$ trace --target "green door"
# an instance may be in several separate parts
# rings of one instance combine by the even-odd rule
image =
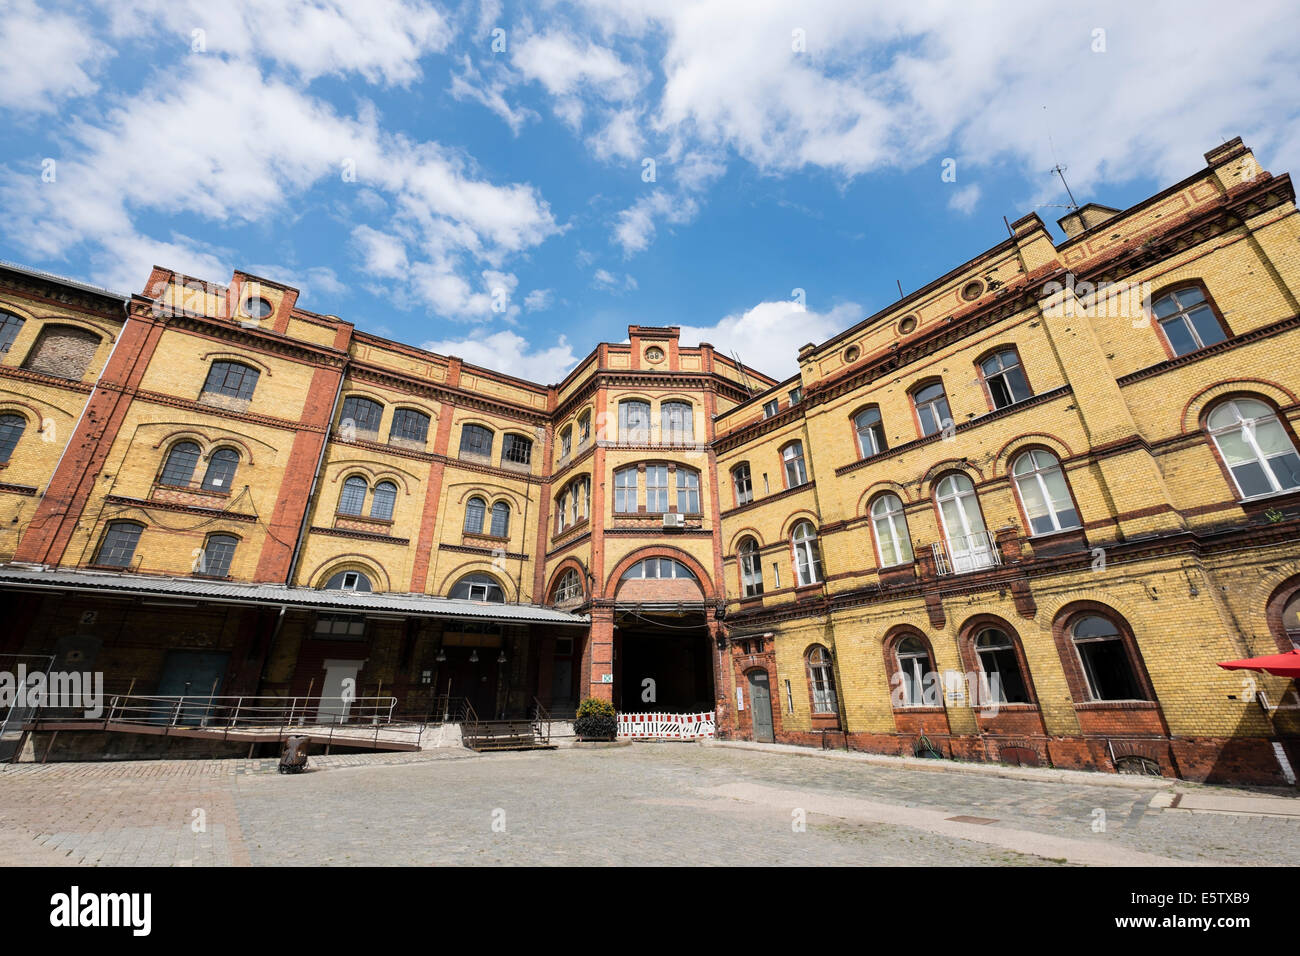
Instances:
[[[205,717],[215,716],[220,709],[207,700],[211,695],[220,695],[226,675],[230,652],[214,652],[174,650],[167,653],[156,696],[194,698],[194,703],[182,702],[177,723],[200,724]],[[154,723],[171,723],[174,715],[158,712],[154,717]]]
[[[774,742],[773,722],[768,673],[764,670],[753,670],[747,674],[748,679],[753,739],[758,742]]]

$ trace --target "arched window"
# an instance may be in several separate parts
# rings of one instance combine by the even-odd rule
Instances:
[[[494,434],[491,430],[482,426],[471,424],[462,425],[459,455],[462,458],[484,461],[490,461],[491,457]]]
[[[1100,614],[1084,614],[1070,628],[1071,638],[1081,661],[1091,699],[1096,701],[1113,700],[1146,700],[1137,676],[1136,668],[1122,635],[1114,622]]]
[[[513,433],[508,433],[503,436],[502,455],[502,463],[503,467],[517,466],[523,469],[531,464],[532,439]]]
[[[672,444],[685,444],[693,441],[693,407],[689,402],[667,401],[661,404],[661,441]]]
[[[221,395],[242,400],[250,400],[253,394],[260,375],[257,369],[240,363],[227,361],[213,361],[200,395]]]
[[[860,457],[865,458],[881,453],[887,449],[881,414],[878,406],[873,405],[859,411],[854,418],[854,424],[857,436]]]
[[[567,459],[572,450],[572,426],[565,426],[560,433],[560,454],[561,460]]]
[[[667,465],[646,465],[645,470],[646,500],[646,512],[667,512],[669,500],[669,469]]]
[[[589,476],[582,476],[570,483],[568,497],[571,523],[575,524],[590,516],[590,492],[591,488]]]
[[[364,438],[377,439],[384,407],[378,402],[359,396],[350,396],[344,400],[340,415],[340,425],[345,434],[350,427],[356,435]]]
[[[695,574],[683,563],[674,559],[663,557],[650,557],[637,562],[628,568],[621,576],[621,580],[642,579],[646,578],[655,579],[687,579],[696,580]]]
[[[101,566],[127,568],[131,566],[139,540],[144,526],[130,522],[114,522],[109,524],[96,555],[95,564]]]
[[[1032,394],[1030,390],[1016,351],[1011,347],[999,351],[980,362],[980,369],[994,409],[1000,409],[1029,398]]]
[[[0,463],[8,462],[26,427],[26,420],[22,416],[11,414],[0,415]]]
[[[180,487],[187,487],[191,481],[201,453],[200,447],[195,443],[186,441],[177,443],[170,451],[159,480],[159,484]]]
[[[678,466],[676,470],[677,494],[677,509],[679,513],[690,514],[697,514],[701,511],[700,492],[700,477],[698,472]]]
[[[370,517],[383,520],[391,520],[394,513],[397,494],[397,487],[393,482],[385,481],[377,484],[373,491]]]
[[[578,429],[578,437],[579,447],[585,447],[591,438],[591,411],[585,410],[579,416],[577,425]]]
[[[888,493],[877,496],[870,509],[872,524],[875,535],[880,566],[887,567],[908,563],[914,560],[909,533],[901,500],[895,494]]]
[[[1012,473],[1032,534],[1039,535],[1080,527],[1080,517],[1074,506],[1060,463],[1055,456],[1044,450],[1035,449],[1022,454],[1013,461]]]
[[[919,389],[913,393],[913,401],[921,431],[923,437],[938,433],[946,427],[951,429],[953,422],[942,382],[934,382]]]
[[[90,331],[72,326],[56,325],[47,325],[40,330],[35,343],[22,365],[25,369],[68,380],[81,380],[101,341],[100,337]]]
[[[981,671],[987,681],[987,687],[981,687],[981,693],[988,691],[988,700],[1004,703],[1019,704],[1030,704],[1030,698],[1013,641],[1008,635],[996,628],[989,627],[980,631],[975,638],[974,647]]]
[[[1300,488],[1300,459],[1287,433],[1275,413],[1264,403],[1253,399],[1237,398],[1218,404],[1207,418],[1207,427],[1218,451],[1233,477],[1241,498],[1251,498]]]
[[[837,714],[837,706],[831,656],[825,647],[816,644],[808,653],[806,658],[807,670],[812,693],[813,714]]]
[[[211,534],[206,540],[196,572],[201,575],[216,577],[228,577],[238,540],[235,536],[226,534]]]
[[[25,322],[22,318],[7,312],[0,311],[0,355],[7,353],[15,340]]]
[[[229,448],[221,448],[211,454],[202,484],[202,489],[206,491],[229,492],[233,484],[239,461],[239,453]]]
[[[1289,599],[1283,610],[1282,621],[1286,634],[1294,647],[1300,650],[1300,591],[1299,591]]]
[[[741,462],[731,470],[736,505],[738,506],[749,503],[754,499],[749,462]]]
[[[953,571],[959,573],[989,567],[997,563],[997,557],[986,529],[972,483],[963,473],[949,474],[938,483],[935,496],[939,509]]]
[[[507,537],[509,533],[509,526],[510,508],[508,502],[498,501],[492,506],[490,532],[491,536],[502,538]]]
[[[471,534],[482,534],[486,512],[486,503],[483,498],[475,496],[470,498],[466,505],[464,525],[463,532]]]
[[[482,601],[494,603],[504,603],[505,597],[502,587],[495,579],[485,573],[472,573],[461,578],[452,588],[449,597],[455,599]]]
[[[340,515],[359,516],[363,514],[365,497],[368,489],[368,485],[365,479],[359,476],[354,476],[347,479],[344,483],[337,510]]]
[[[793,441],[782,448],[782,456],[786,485],[787,489],[797,487],[806,483],[808,479],[804,458],[802,445],[801,441]]]
[[[622,443],[646,443],[650,441],[650,403],[637,400],[627,400],[619,403],[619,438]]]
[[[760,553],[758,545],[755,539],[751,537],[747,537],[741,541],[738,549],[743,596],[748,598],[761,595],[764,589]]]
[[[583,599],[584,593],[581,576],[576,569],[570,568],[563,573],[557,583],[553,595],[553,603],[560,604]]]
[[[638,472],[636,467],[632,466],[615,471],[614,509],[615,513],[636,513],[638,506],[637,476]]]
[[[1223,341],[1226,337],[1222,323],[1198,286],[1193,286],[1173,291],[1153,302],[1152,310],[1175,356],[1180,356]]]
[[[798,523],[793,530],[791,538],[798,585],[802,586],[820,583],[822,578],[820,551],[815,530],[810,522],[805,520]]]
[[[394,413],[389,435],[389,441],[398,440],[421,444],[426,443],[430,417],[426,414],[415,409],[403,408],[397,408]]]
[[[895,648],[895,656],[897,663],[897,677],[890,685],[901,682],[901,686],[896,690],[896,695],[900,690],[902,706],[917,707],[926,705],[925,692],[927,675],[933,675],[934,670],[928,649],[921,640],[913,636],[906,636],[899,640]],[[927,702],[931,705],[938,706],[937,699]],[[931,687],[935,686],[935,678],[930,676]]]
[[[337,572],[325,583],[324,590],[339,590],[363,592],[372,592],[372,585],[367,575],[358,571],[350,570]]]

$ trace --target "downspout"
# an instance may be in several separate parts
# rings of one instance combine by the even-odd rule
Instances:
[[[297,567],[312,511],[322,468],[335,418],[338,412],[346,370],[346,364],[341,371],[331,412],[327,425],[309,493],[304,510],[297,539],[284,585],[291,587]]]

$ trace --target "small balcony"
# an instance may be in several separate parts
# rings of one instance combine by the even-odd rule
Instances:
[[[941,575],[961,574],[996,567],[1002,564],[1001,553],[994,535],[986,530],[967,535],[950,537],[947,542],[937,542],[931,545],[936,574]]]

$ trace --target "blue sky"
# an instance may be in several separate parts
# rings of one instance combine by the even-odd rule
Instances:
[[[129,292],[141,290],[153,262],[221,283],[237,268],[301,287],[303,308],[340,315],[360,328],[544,382],[556,381],[600,340],[623,341],[628,323],[682,325],[685,342],[705,340],[778,377],[793,373],[798,345],[823,339],[908,292],[1002,240],[1009,220],[1035,210],[1053,227],[1066,197],[1050,167],[1063,162],[1076,199],[1125,206],[1199,169],[1204,151],[1239,134],[1269,171],[1289,171],[1300,157],[1296,5],[1253,1],[1226,18],[1214,3],[983,4],[631,0],[528,4],[370,0],[364,4],[180,0],[119,0],[115,4],[0,2],[0,257]],[[804,290],[806,312],[791,308],[793,290]],[[946,159],[955,163],[955,183],[942,177]]]

